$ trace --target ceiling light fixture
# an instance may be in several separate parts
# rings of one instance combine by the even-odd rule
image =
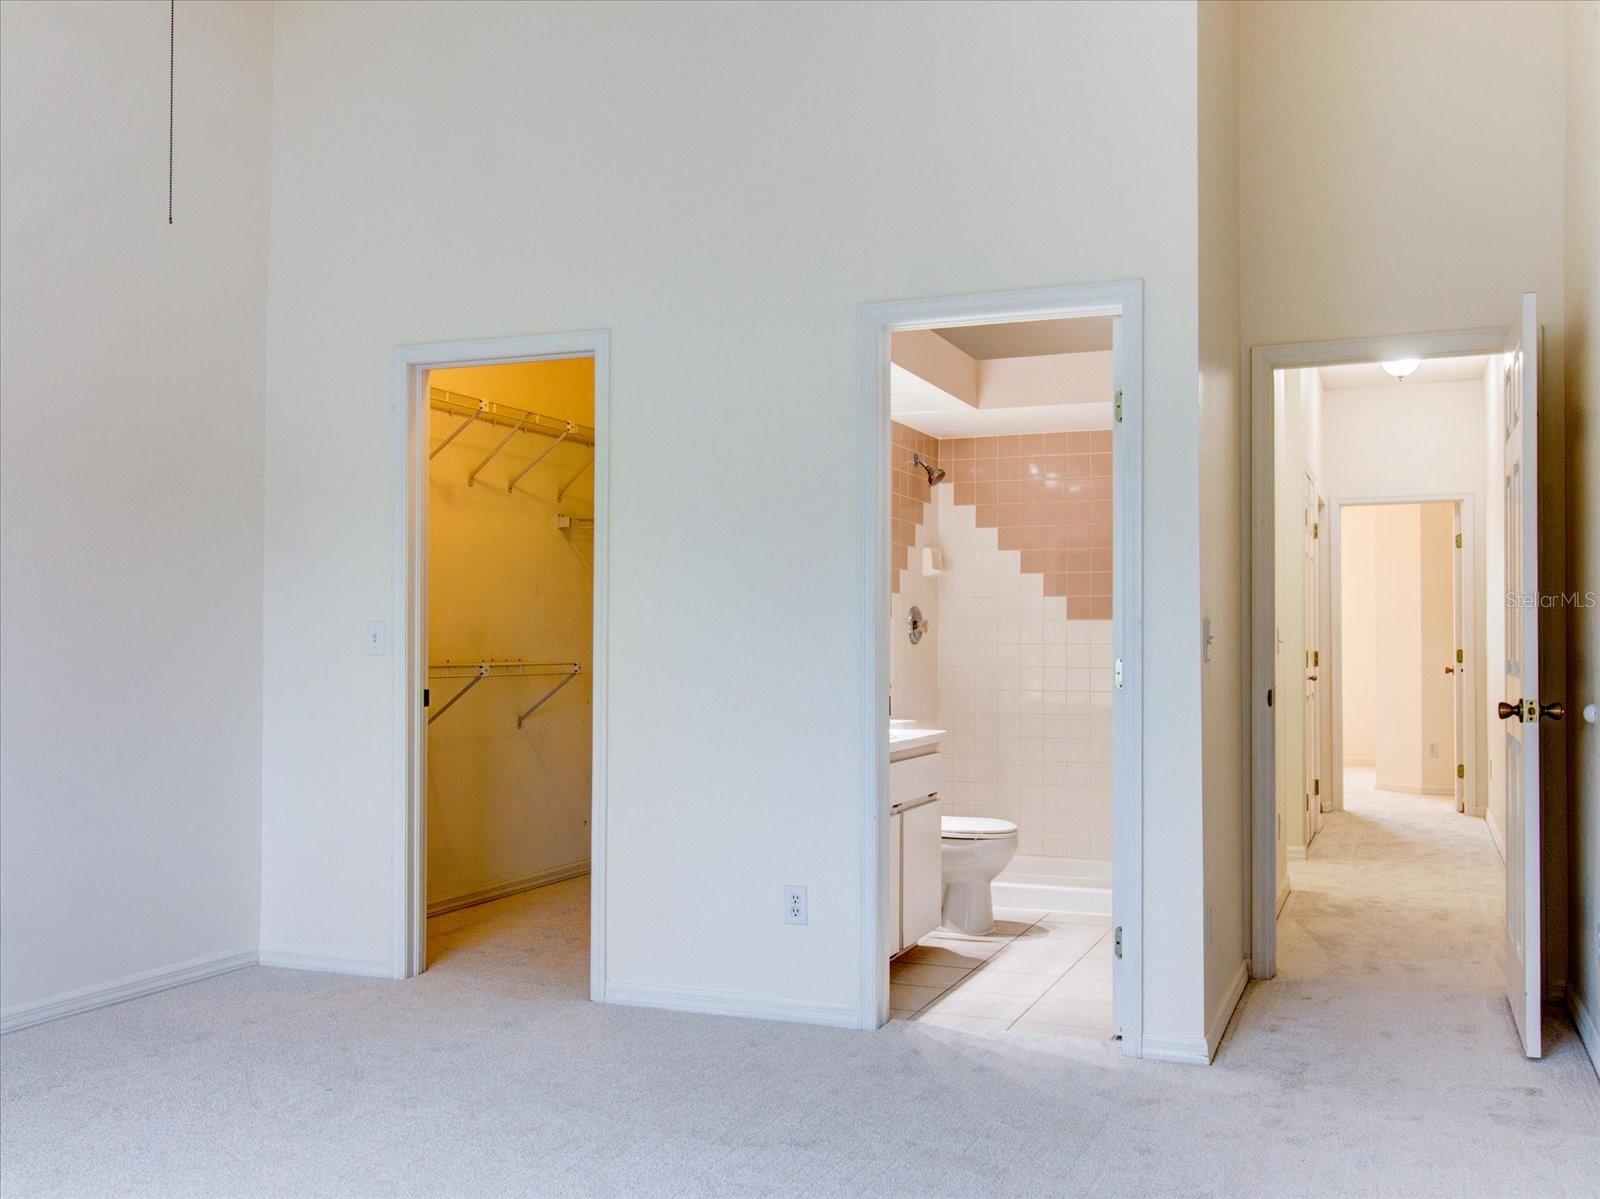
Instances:
[[[1402,381],[1416,370],[1420,364],[1420,359],[1413,357],[1385,361],[1381,363],[1382,369],[1393,378]]]

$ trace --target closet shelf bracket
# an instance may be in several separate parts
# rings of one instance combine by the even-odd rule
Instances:
[[[579,672],[576,666],[572,672],[561,679],[550,688],[528,708],[520,714],[517,720],[517,728],[521,729],[524,723],[549,701],[563,688],[575,678]]]
[[[557,490],[556,497],[558,502],[563,499],[565,494],[594,464],[594,455],[591,453],[583,465]]]
[[[484,410],[480,404],[479,410],[468,416],[435,447],[430,451],[429,458],[430,462],[463,432],[483,415]]]
[[[468,475],[467,480],[468,486],[474,485],[475,479],[485,466],[497,456],[522,428],[526,420],[526,415],[524,415],[486,457],[478,463]]]
[[[507,483],[507,494],[514,492],[517,483],[565,441],[573,433],[573,425],[569,423],[566,430],[556,437],[554,441],[536,456]]]

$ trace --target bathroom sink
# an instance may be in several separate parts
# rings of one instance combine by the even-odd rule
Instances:
[[[910,721],[902,722],[891,719],[890,736],[890,757],[892,761],[915,752],[936,749],[946,730],[922,727]]]

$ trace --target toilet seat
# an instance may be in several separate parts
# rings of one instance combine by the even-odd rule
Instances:
[[[941,821],[941,838],[947,840],[991,840],[1013,837],[1017,834],[1018,826],[1006,820],[978,817],[942,816]]]

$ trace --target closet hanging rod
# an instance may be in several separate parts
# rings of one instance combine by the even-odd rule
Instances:
[[[517,727],[521,728],[524,720],[582,671],[580,664],[573,662],[537,662],[512,660],[508,661],[487,661],[475,663],[450,663],[429,664],[429,676],[467,678],[467,682],[436,709],[430,711],[427,723],[431,725],[479,683],[489,677],[544,676],[564,675],[556,685],[545,692],[535,704],[518,718]]]
[[[539,413],[485,400],[466,394],[439,388],[429,388],[429,402],[432,410],[461,417],[465,423],[456,430],[437,448],[441,448],[469,424],[478,421],[506,428],[520,426],[523,431],[554,437],[567,432],[567,439],[576,443],[591,446],[595,444],[595,431],[592,427]]]

